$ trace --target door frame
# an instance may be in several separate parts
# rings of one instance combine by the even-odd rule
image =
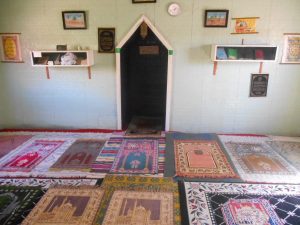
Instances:
[[[166,108],[165,123],[165,131],[169,131],[170,127],[171,100],[172,89],[173,73],[173,49],[171,46],[150,21],[144,14],[135,24],[120,42],[116,47],[116,89],[117,111],[117,129],[120,130],[122,129],[122,118],[121,95],[121,49],[144,21],[152,31],[167,49],[168,51],[168,55],[167,78]]]

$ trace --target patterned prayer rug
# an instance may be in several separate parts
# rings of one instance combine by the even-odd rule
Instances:
[[[1,135],[0,138],[0,158],[1,158],[5,155],[19,146],[34,136],[30,135]]]
[[[110,176],[106,176],[101,186],[105,191],[97,218],[94,224],[111,225],[117,225],[134,224],[143,225],[150,224],[173,225],[180,225],[181,223],[179,201],[178,185],[173,182],[171,178],[162,178],[127,176]]]
[[[153,139],[124,139],[120,149],[116,157],[112,167],[110,171],[112,173],[119,173],[148,174],[146,173],[154,174],[158,172],[158,141]]]
[[[293,225],[300,224],[300,185],[281,185],[259,184],[217,183],[186,182],[182,184],[182,202],[186,206],[183,214],[187,215],[183,224],[198,225],[235,225],[239,224],[256,225],[284,225],[282,224]]]
[[[71,187],[58,187],[49,189],[37,205],[25,219],[21,225],[47,225],[51,224],[60,225],[67,225],[65,224],[74,225],[91,225],[93,222],[97,213],[103,195],[103,191],[98,187],[81,187],[77,188]]]
[[[241,137],[235,136],[226,136],[220,135],[219,137],[223,142],[225,147],[241,177],[244,181],[259,182],[282,183],[296,183],[300,182],[300,178],[297,174],[296,169],[292,166],[282,157],[271,148],[266,142],[271,140],[266,137],[250,137],[245,136]]]
[[[58,160],[50,169],[51,170],[77,170],[90,171],[91,169],[91,165],[94,161],[98,155],[105,142],[104,140],[90,139],[78,139],[80,140],[76,140]]]
[[[174,157],[170,157],[170,159],[175,158],[175,175],[180,177],[193,178],[238,178],[225,153],[222,149],[222,146],[219,142],[216,135],[210,134],[190,134],[176,133],[167,134],[167,145],[170,144],[171,145],[168,151],[174,151]],[[168,161],[170,164],[174,162]]]
[[[92,165],[92,171],[99,173],[108,173],[112,167],[112,165],[121,147],[122,143],[124,139],[122,134],[121,134],[117,136],[119,137],[113,137],[108,140],[105,144],[99,155],[96,159],[94,163]],[[165,158],[165,140],[164,138],[160,138],[155,140],[159,141],[158,142],[159,155],[158,162],[158,173],[161,174],[164,172]]]
[[[0,164],[0,170],[3,171],[16,171],[29,172],[46,158],[53,152],[61,146],[64,142],[65,141],[43,140],[34,140],[34,141],[28,144],[18,151],[17,153],[10,157],[5,159],[5,161]]]
[[[288,139],[280,137],[272,137],[272,141],[266,142],[282,156],[290,162],[294,167],[298,169],[298,172],[300,172],[300,138],[290,138]]]
[[[99,180],[102,180],[100,179],[49,179],[33,178],[19,179],[21,178],[15,179],[9,179],[5,178],[7,179],[0,179],[0,186],[16,186],[20,187],[25,186],[35,187],[39,187],[43,189],[47,189],[51,187],[59,185],[68,186],[80,186],[89,185],[93,186],[98,183]]]
[[[44,193],[41,189],[37,188],[33,188],[25,187],[22,188],[6,186],[1,186],[0,189],[0,225],[16,225],[20,224],[27,215],[37,203]]]

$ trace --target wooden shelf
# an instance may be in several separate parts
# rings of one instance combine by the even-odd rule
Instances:
[[[90,66],[94,65],[94,61],[93,50],[78,50],[56,51],[46,50],[40,51],[32,51],[30,52],[32,65],[34,67],[45,67],[46,69],[47,78],[50,79],[49,70],[50,67],[57,67],[55,68],[63,67],[61,68],[68,67],[84,67],[88,68],[88,71],[89,79],[91,79],[91,71]],[[64,62],[63,57],[67,54],[71,54],[74,58],[73,57],[74,60],[69,64]]]

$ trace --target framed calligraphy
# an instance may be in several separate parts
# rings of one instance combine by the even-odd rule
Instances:
[[[101,53],[114,53],[115,51],[115,28],[98,28],[98,52]]]
[[[300,62],[300,33],[296,34],[296,33],[294,34],[285,34],[284,39],[284,45],[283,50],[282,63],[286,63],[299,64]]]
[[[19,63],[23,62],[21,53],[20,38],[20,33],[0,33],[0,37],[1,43],[0,47],[1,57],[1,62],[8,62]]]
[[[267,96],[268,82],[269,78],[269,74],[251,74],[251,80],[250,93],[250,97],[265,97]]]

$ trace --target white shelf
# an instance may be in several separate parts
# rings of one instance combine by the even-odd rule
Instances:
[[[61,68],[71,67],[80,68],[84,67],[88,69],[88,76],[90,80],[91,78],[91,66],[94,65],[94,61],[93,50],[72,50],[60,51],[44,50],[41,50],[37,51],[31,51],[30,53],[32,66],[35,67],[42,67],[46,68],[46,71],[47,79],[50,79],[50,75],[49,70],[50,67]],[[61,57],[65,55],[67,53],[73,53],[76,57],[76,64],[68,65],[61,64]]]
[[[277,58],[277,51],[278,47],[276,46],[264,45],[212,45],[211,52],[211,57],[212,61],[217,62],[275,62]],[[224,51],[226,55],[223,60],[218,57],[218,50],[222,49],[223,53]],[[237,56],[232,59],[229,59],[230,55],[230,51],[236,52],[237,53],[233,56]],[[258,57],[257,52],[259,51],[260,53],[260,57]]]
[[[89,67],[93,65],[94,65],[94,61],[93,50],[75,50],[59,51],[44,50],[40,51],[32,51],[30,52],[32,65],[34,67]],[[77,64],[69,65],[61,65],[61,57],[67,53],[73,53],[77,58]],[[51,63],[48,62],[53,62]]]

